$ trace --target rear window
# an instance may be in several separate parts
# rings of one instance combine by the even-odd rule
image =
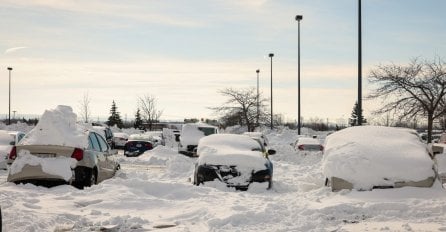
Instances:
[[[203,132],[205,136],[212,135],[210,134],[214,134],[216,133],[216,129],[215,128],[205,127],[199,127],[198,129]]]

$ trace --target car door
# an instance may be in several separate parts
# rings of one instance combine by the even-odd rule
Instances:
[[[116,170],[114,157],[109,146],[106,141],[103,137],[98,135],[97,138],[101,147],[101,152],[104,157],[104,161],[102,167],[104,173],[104,177],[107,178],[111,178],[114,174],[115,170]]]
[[[92,148],[90,151],[97,161],[96,165],[98,172],[97,180],[99,182],[103,180],[108,177],[105,175],[106,171],[106,157],[102,151],[100,144],[100,140],[97,138],[101,138],[101,136],[96,133],[92,132],[91,134],[90,132],[89,138],[92,144]]]

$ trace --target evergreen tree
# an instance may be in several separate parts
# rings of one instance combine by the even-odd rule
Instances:
[[[143,122],[141,118],[140,109],[138,108],[136,113],[135,116],[134,128],[137,129],[142,127],[142,124]]]
[[[110,112],[111,115],[110,116],[108,119],[107,124],[108,126],[112,126],[116,125],[117,127],[122,128],[123,124],[122,120],[118,111],[117,112],[117,107],[115,102],[113,100]]]
[[[359,111],[359,107],[357,102],[356,101],[350,118],[350,125],[353,126],[357,126],[358,124],[358,115],[361,115],[362,123],[363,124],[367,123],[367,121],[364,117],[361,108],[361,114]]]

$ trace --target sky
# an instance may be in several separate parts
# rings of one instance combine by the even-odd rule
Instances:
[[[319,118],[339,122],[349,117],[357,98],[358,14],[358,0],[181,0],[133,0],[129,1],[67,0],[63,1],[51,0],[0,0],[0,104],[0,118],[8,117],[8,67],[12,67],[11,111],[16,111],[17,116],[24,114],[40,114],[59,105],[71,105],[75,112],[80,112],[80,102],[87,92],[91,99],[90,108],[94,119],[108,117],[113,99],[122,117],[129,120],[135,117],[138,97],[151,95],[157,98],[158,108],[163,110],[162,119],[179,120],[186,118],[219,118],[210,108],[222,105],[226,100],[218,91],[227,88],[256,88],[256,70],[260,69],[260,90],[264,97],[270,98],[271,73],[269,53],[273,53],[273,111],[283,115],[285,120],[293,121],[297,118],[298,26],[295,15],[304,15],[300,23],[301,65],[301,114],[304,119]],[[372,88],[367,81],[368,72],[379,64],[405,64],[415,57],[430,59],[437,57],[446,58],[446,15],[446,0],[362,0],[363,84],[364,97]],[[377,101],[363,100],[364,116],[373,118],[371,114],[381,103]]]

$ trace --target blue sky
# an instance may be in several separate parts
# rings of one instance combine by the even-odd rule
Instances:
[[[357,0],[351,0],[237,0],[182,1],[178,0],[148,1],[65,1],[43,0],[30,1],[2,0],[0,4],[0,29],[2,33],[0,41],[0,111],[3,116],[8,112],[8,74],[6,67],[13,66],[12,109],[19,113],[38,114],[59,104],[70,105],[77,111],[83,95],[87,91],[92,99],[91,105],[93,117],[107,117],[113,99],[122,115],[132,118],[136,110],[137,97],[149,94],[156,96],[165,119],[202,118],[216,118],[208,108],[219,105],[225,101],[216,91],[228,87],[241,88],[256,87],[256,69],[260,69],[260,89],[269,98],[270,61],[266,54],[275,53],[273,60],[274,112],[283,114],[288,121],[297,118],[297,23],[294,19],[296,14],[302,14],[301,29],[301,59],[302,117],[307,118],[318,117],[335,122],[348,117],[356,100],[357,72]],[[446,17],[443,12],[446,7],[446,2],[442,0],[363,0],[363,50],[364,78],[374,66],[391,62],[404,64],[414,57],[432,58],[436,56],[446,58]],[[366,116],[380,103],[365,101],[364,107]],[[371,88],[364,79],[364,93]]]

